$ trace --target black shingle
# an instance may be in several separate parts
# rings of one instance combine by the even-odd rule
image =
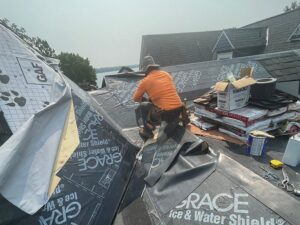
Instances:
[[[284,51],[294,49],[300,49],[300,41],[289,42],[288,40],[290,36],[296,28],[300,22],[300,8],[292,11],[278,15],[244,26],[243,28],[267,27],[269,28],[269,43],[265,49],[265,53]]]
[[[237,48],[253,47],[258,46],[264,46],[266,45],[267,27],[258,27],[256,28],[247,28],[233,29],[229,29],[225,30],[226,33],[233,45]]]
[[[262,59],[258,60],[264,67],[268,72],[271,75],[276,78],[278,78],[279,81],[283,81],[300,80],[300,59],[299,55],[294,52],[289,52],[291,53],[286,53],[266,59]]]
[[[153,57],[156,62],[162,66],[165,66],[181,64],[203,61],[210,61],[213,57],[212,49],[215,44],[220,33],[220,31],[209,31],[207,32],[179,33],[175,34],[146,35],[143,36],[142,39],[141,58],[140,62],[142,62],[143,57],[149,54]]]
[[[233,58],[267,53],[280,52],[281,56],[279,59],[275,58],[264,61],[265,65],[279,63],[295,62],[295,58],[288,56],[284,51],[300,49],[300,41],[289,42],[288,39],[300,22],[300,8],[293,11],[262,20],[237,29],[225,29],[224,31],[234,47],[233,54]],[[152,55],[157,62],[162,66],[178,65],[197,62],[210,61],[216,58],[216,53],[212,53],[213,47],[217,48],[217,52],[232,51],[232,47],[227,39],[222,37],[219,42],[220,46],[216,46],[217,41],[223,31],[209,31],[207,32],[181,33],[173,34],[147,35],[143,36],[141,52],[141,59],[148,54]]]
[[[266,46],[267,28],[265,27],[259,27],[257,28],[250,28],[232,29],[228,29],[221,33],[218,41],[216,44],[214,51],[216,52],[231,51],[234,49],[240,49],[252,47]]]

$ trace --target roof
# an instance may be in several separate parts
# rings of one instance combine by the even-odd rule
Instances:
[[[134,225],[145,224],[149,225],[160,224],[180,225],[184,224],[197,225],[201,220],[201,214],[216,215],[226,218],[224,224],[229,224],[230,219],[234,220],[238,218],[234,216],[237,212],[233,210],[217,210],[209,205],[210,200],[217,202],[217,206],[222,206],[226,209],[230,204],[231,195],[237,194],[246,207],[236,207],[247,211],[240,212],[240,222],[247,218],[248,221],[256,220],[263,221],[263,224],[272,224],[272,220],[279,224],[298,224],[300,221],[291,222],[287,222],[286,218],[290,219],[293,217],[287,216],[278,216],[274,211],[270,211],[265,205],[266,196],[273,192],[273,190],[279,191],[270,198],[270,203],[278,206],[278,209],[289,203],[291,199],[283,198],[280,202],[274,203],[280,198],[277,194],[283,194],[278,188],[277,181],[270,179],[266,183],[262,183],[265,172],[260,168],[266,168],[276,175],[281,179],[282,175],[281,170],[269,169],[267,160],[272,158],[281,159],[283,155],[287,139],[288,138],[284,137],[275,140],[271,140],[267,146],[267,154],[265,159],[258,157],[253,158],[244,154],[245,148],[240,146],[208,138],[203,138],[209,145],[213,149],[218,149],[221,153],[225,154],[236,161],[232,161],[226,168],[237,174],[231,175],[223,172],[221,168],[217,168],[215,172],[210,176],[183,201],[166,214],[162,214],[153,192],[147,188],[144,188],[144,179],[148,171],[151,164],[151,159],[148,154],[149,149],[145,148],[143,157],[140,163],[137,164],[127,190],[124,196],[123,202],[115,220],[113,225]],[[166,188],[156,192],[161,198],[165,198],[170,191]],[[192,217],[176,217],[181,210],[183,213],[190,212]],[[238,178],[253,184],[253,187],[248,184],[235,183]],[[255,189],[259,189],[263,193],[264,197],[258,196]],[[214,224],[213,222],[206,220],[206,224]],[[299,167],[294,169],[300,173]],[[185,192],[179,185],[178,189]],[[191,158],[186,161],[191,164]],[[201,205],[201,201],[207,205]],[[161,150],[157,148],[157,153]],[[236,165],[237,160],[240,164]],[[259,198],[260,203],[256,202]],[[298,198],[291,195],[292,198]],[[203,156],[196,156],[200,158]]]
[[[276,78],[280,81],[287,81],[300,80],[300,61],[299,52],[288,52],[280,55],[258,60],[258,62],[262,64],[269,74]]]
[[[219,211],[212,207],[200,206],[201,199],[214,199],[223,207],[230,205],[231,195],[238,194],[246,203],[243,209],[247,210],[247,219],[264,218],[260,220],[269,221],[276,220],[280,217],[287,222],[284,224],[298,224],[300,218],[291,215],[289,209],[282,213],[283,205],[296,204],[299,208],[299,203],[293,195],[288,196],[279,190],[276,181],[267,182],[262,177],[265,173],[259,168],[268,164],[268,160],[249,157],[243,153],[245,149],[239,146],[220,141],[204,138],[209,144],[212,149],[217,149],[234,160],[225,157],[228,163],[224,166],[221,159],[212,175],[207,175],[212,171],[210,159],[214,158],[210,151],[205,156],[205,148],[200,141],[198,146],[202,153],[197,152],[196,149],[189,148],[185,141],[192,144],[196,139],[178,128],[177,132],[166,143],[159,145],[150,141],[144,145],[138,156],[138,160],[114,223],[114,225],[165,224],[175,225],[188,224],[199,224],[201,218],[196,216],[197,212],[218,215],[228,219],[237,212],[231,211]],[[137,130],[134,126],[135,109],[136,104],[131,101],[132,95],[139,80],[144,77],[125,74],[123,75],[113,75],[105,77],[107,84],[107,88],[91,93],[97,101],[117,123],[123,127],[123,134],[130,135],[133,142],[137,140],[137,136],[131,135]],[[177,88],[186,93],[193,91],[192,83],[201,83],[209,88],[210,84],[205,77],[197,77],[197,71],[204,71],[202,65],[208,64],[203,62],[163,68],[173,72],[174,80],[180,81],[185,71],[193,74],[184,84],[176,82]],[[284,152],[287,138],[273,140],[267,147],[267,158],[281,158]],[[182,217],[175,218],[178,212],[190,210],[192,217],[187,223]],[[262,71],[252,59],[252,65],[256,67],[256,75],[263,75]],[[217,65],[211,64],[205,72],[213,69]],[[207,165],[207,169],[201,170],[203,163]],[[189,149],[190,155],[184,153],[184,149]],[[279,171],[275,171],[279,177],[283,177]],[[185,204],[189,199],[195,203]],[[274,202],[274,192],[278,198]],[[228,68],[235,68],[231,63]],[[222,196],[219,201],[216,196]],[[207,220],[207,224],[214,224]],[[212,70],[208,76],[214,73]],[[201,90],[197,89],[199,95]],[[276,204],[281,207],[274,207]],[[177,153],[181,156],[176,157]],[[242,61],[240,65],[246,62]]]
[[[263,23],[267,21],[273,20],[277,20],[277,18],[281,18],[280,19],[284,16],[289,15],[292,13],[300,13],[296,11],[300,11],[300,8],[298,8],[293,10],[292,10],[278,14],[264,19],[259,20],[244,26],[242,27],[246,27],[257,26],[257,24],[259,24]]]
[[[65,224],[92,225],[99,224],[108,225],[112,223],[130,176],[134,164],[137,147],[132,145],[122,134],[115,122],[111,121],[106,114],[90,95],[81,89],[66,77],[49,66],[46,60],[24,43],[10,31],[0,25],[0,91],[0,181],[0,224],[38,225],[57,224]],[[92,160],[94,165],[89,164]]]
[[[177,65],[182,64],[205,61],[209,61],[213,59],[213,53],[215,50],[218,52],[226,51],[236,49],[265,46],[267,38],[267,27],[257,27],[255,28],[229,29],[222,31],[211,31],[187,33],[164,34],[152,35],[144,35],[142,39],[142,45],[140,58],[140,62],[142,62],[143,57],[147,55],[151,55],[157,63],[163,66]]]
[[[252,23],[242,27],[243,28],[269,27],[268,44],[264,51],[266,53],[274,52],[283,51],[294,49],[300,49],[300,41],[296,41],[292,42],[288,41],[289,38],[294,31],[300,23],[300,9],[297,9],[268,18]]]
[[[258,221],[271,222],[282,218],[289,224],[299,224],[300,203],[295,198],[261,177],[261,171],[258,166],[266,163],[241,154],[242,149],[223,143],[228,156],[222,153],[218,154],[201,139],[182,127],[177,127],[173,136],[163,142],[147,142],[141,151],[137,123],[134,119],[137,106],[132,100],[132,93],[142,76],[131,73],[106,77],[107,87],[90,94],[86,93],[66,77],[51,68],[10,32],[0,26],[0,48],[0,67],[10,78],[8,82],[0,82],[1,89],[16,97],[0,99],[0,105],[7,124],[12,130],[12,135],[0,148],[0,166],[6,168],[6,179],[1,179],[0,212],[0,224],[38,225],[55,224],[102,225],[125,224],[114,218],[118,212],[123,217],[126,225],[155,224],[168,224],[172,225],[197,224],[202,220],[207,224],[214,224],[222,217],[225,222],[237,219],[252,220],[256,225]],[[235,61],[212,62],[207,68],[205,63],[189,64],[177,67],[165,67],[173,75],[178,89],[184,94],[194,92],[200,93],[203,88],[209,88],[214,79],[221,79],[225,72],[249,65],[255,66],[255,77],[268,75],[257,60],[272,57],[278,53]],[[50,197],[47,178],[55,174],[58,180]],[[39,204],[40,210],[22,212],[24,206]],[[37,79],[35,69],[38,65],[47,81]],[[212,147],[217,149],[223,144],[212,140]],[[269,157],[278,152],[279,145],[275,145]],[[62,167],[52,169],[55,160]],[[31,189],[37,191],[20,199]],[[236,156],[231,158],[229,150],[237,152]],[[177,217],[185,211],[186,218]],[[15,172],[21,168],[21,177]],[[40,184],[47,188],[40,191]],[[27,100],[20,102],[21,96]],[[13,185],[12,178],[18,185]],[[194,217],[187,217],[191,212]],[[20,104],[9,104],[13,102]],[[7,197],[8,192],[12,194]]]
[[[214,31],[209,31],[189,33],[164,34],[150,35],[144,35],[142,39],[142,44],[140,57],[140,63],[143,57],[148,54],[152,55],[157,62],[158,63],[163,66],[177,65],[182,64],[214,60],[214,56],[213,51],[219,52],[235,50],[234,57],[276,52],[280,52],[295,49],[300,49],[300,41],[289,41],[288,39],[300,23],[300,8],[292,11],[274,16],[239,28]],[[243,49],[243,51],[239,51],[236,49]]]
[[[202,94],[207,91],[218,81],[225,79],[228,72],[232,72],[235,76],[240,74],[240,68],[247,67],[254,67],[254,72],[253,74],[254,78],[258,78],[273,77],[278,78],[278,82],[285,81],[289,81],[300,80],[300,73],[297,72],[300,65],[299,58],[300,60],[299,50],[293,50],[291,51],[281,52],[264,54],[241,57],[231,59],[210,61],[208,62],[202,62],[187,64],[165,67],[164,69],[171,73],[174,77],[174,82],[176,83],[178,91],[189,99]],[[265,66],[265,62],[269,62],[268,66]],[[278,64],[278,59],[282,63]]]
[[[144,35],[142,38],[141,57],[140,62],[142,62],[143,57],[149,54],[154,58],[155,62],[163,66],[182,64],[201,61],[208,61],[212,59],[212,54],[211,50],[215,44],[219,35],[221,31],[209,31],[205,32],[179,33],[172,34]]]
[[[220,52],[225,51],[231,51],[235,49],[239,49],[253,47],[265,46],[267,41],[266,42],[267,34],[267,27],[259,27],[255,28],[227,29],[221,33],[217,42],[212,51]]]
[[[161,69],[168,71],[172,76],[178,92],[182,99],[186,98],[188,100],[195,99],[206,92],[217,82],[226,78],[227,73],[230,72],[238,76],[242,67],[254,67],[254,71],[253,74],[254,78],[260,78],[273,77],[278,78],[278,82],[285,81],[289,81],[300,80],[300,73],[297,72],[300,66],[300,50],[294,50],[292,51],[265,54],[222,60],[218,60],[206,62],[201,62],[165,67]],[[123,128],[128,128],[125,124],[135,124],[136,122],[134,114],[130,113],[135,104],[132,100],[132,97],[139,81],[144,77],[131,74],[127,75],[109,75],[104,78],[108,91],[100,90],[93,92],[92,94],[96,99]],[[114,97],[114,99],[110,99],[110,95]],[[126,117],[126,122],[122,119]]]

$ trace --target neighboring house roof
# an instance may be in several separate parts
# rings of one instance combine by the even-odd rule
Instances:
[[[221,31],[208,31],[206,32],[180,33],[172,34],[146,35],[142,36],[141,62],[144,56],[149,55],[153,56],[155,62],[163,66],[182,64],[194,62],[204,61],[208,61],[212,59],[213,54],[211,50],[215,44],[219,35]]]
[[[263,20],[252,23],[241,28],[269,27],[268,44],[264,51],[265,53],[274,52],[284,51],[294,49],[300,49],[300,41],[289,41],[290,36],[291,36],[297,27],[300,23],[300,9],[295,10],[291,11],[274,16]]]
[[[148,35],[143,36],[142,40],[141,59],[148,54],[152,55],[157,62],[163,66],[177,65],[196,62],[209,61],[214,59],[214,53],[230,51],[235,50],[234,58],[235,57],[285,51],[295,49],[300,49],[300,29],[298,25],[300,24],[300,8],[292,11],[271,17],[245,26],[240,28],[228,29],[221,31],[214,31],[187,33]],[[294,34],[295,38],[290,39]],[[239,52],[238,49],[245,49]]]
[[[257,28],[227,29],[222,32],[219,37],[218,42],[217,40],[215,47],[211,50],[214,52],[219,52],[252,47],[266,46],[267,40],[267,34],[268,30],[267,27],[257,27]]]
[[[227,32],[223,31],[222,32],[219,37],[215,45],[212,50],[212,52],[216,52],[231,51],[235,48],[230,39],[226,33]]]
[[[283,53],[279,55],[275,55],[272,57],[259,60],[257,61],[262,64],[269,74],[276,78],[280,81],[287,81],[300,80],[300,61],[299,52],[297,55],[296,51],[294,53],[293,51],[289,52]]]

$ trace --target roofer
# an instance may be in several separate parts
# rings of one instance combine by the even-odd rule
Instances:
[[[140,129],[140,133],[141,137],[145,140],[153,137],[153,131],[155,128],[155,123],[162,121],[161,122],[161,127],[166,135],[170,136],[173,130],[175,129],[179,122],[179,118],[181,113],[185,108],[176,90],[173,80],[172,76],[168,73],[164,71],[160,70],[159,65],[155,63],[151,56],[145,56],[142,67],[142,72],[145,73],[145,78],[141,80],[135,93],[132,99],[136,102],[141,102],[140,106],[141,114],[143,122],[144,127]],[[145,92],[148,96],[149,100],[147,101],[143,101]]]

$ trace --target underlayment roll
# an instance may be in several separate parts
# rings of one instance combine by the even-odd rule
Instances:
[[[256,84],[252,85],[251,88],[251,96],[252,98],[261,99],[267,99],[271,98],[274,93],[276,86],[277,79],[275,78],[262,78],[257,80]]]

